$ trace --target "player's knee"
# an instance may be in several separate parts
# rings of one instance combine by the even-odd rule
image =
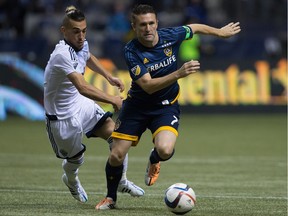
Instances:
[[[83,153],[81,154],[76,156],[68,159],[66,160],[70,163],[77,164],[83,164],[84,160],[84,154]]]
[[[164,161],[168,160],[173,157],[175,151],[174,149],[170,149],[164,148],[166,149],[161,149],[158,153],[160,158]]]
[[[94,132],[94,135],[98,137],[100,137],[106,140],[110,137],[114,129],[115,125],[114,121],[110,118],[107,118],[102,126]]]
[[[118,166],[122,164],[124,160],[125,156],[125,154],[124,156],[121,152],[111,151],[109,158],[109,163],[113,166]]]

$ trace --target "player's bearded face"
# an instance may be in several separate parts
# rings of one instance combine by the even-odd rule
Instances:
[[[85,20],[78,22],[71,20],[69,26],[65,27],[64,28],[62,31],[64,35],[65,40],[78,50],[80,50],[83,48],[86,35],[87,27],[86,22]]]
[[[132,26],[135,32],[137,37],[140,42],[147,46],[151,45],[154,46],[158,41],[158,37],[157,32],[158,22],[156,18],[156,15],[152,13],[146,13],[148,14],[144,14],[136,16],[135,23],[132,24]]]

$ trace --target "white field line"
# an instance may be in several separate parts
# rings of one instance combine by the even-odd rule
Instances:
[[[288,200],[288,197],[267,196],[264,197],[260,196],[250,196],[224,195],[219,195],[215,196],[211,195],[199,195],[196,197],[203,198],[207,198],[226,199],[253,199],[272,200]],[[16,189],[0,189],[0,192],[22,193],[41,193],[46,194],[44,193],[64,194],[68,194],[71,192],[65,191],[58,191],[40,190],[34,190]],[[164,195],[162,194],[156,193],[154,194],[145,194],[145,196],[150,196],[161,197]],[[99,195],[103,195],[103,193],[91,192],[90,193],[90,194]],[[121,196],[121,193],[118,194]],[[0,196],[1,198],[1,194]]]
[[[192,156],[194,155],[182,157],[176,155],[166,163],[173,164],[184,164],[182,163],[189,164],[223,164],[230,163],[234,164],[243,163],[247,164],[251,163],[255,163],[255,161],[264,161],[268,163],[276,163],[277,166],[283,167],[287,167],[287,161],[283,159],[279,159],[278,157],[274,156],[259,156],[256,160],[254,156],[221,156],[217,157],[217,156],[213,157],[201,156]],[[36,161],[41,161],[45,160],[46,162],[51,161],[61,161],[52,154],[48,156],[46,155],[24,154],[19,153],[17,154],[13,154],[13,158],[14,157],[22,158],[20,157],[28,158],[32,158]],[[106,162],[108,158],[108,152],[106,156],[98,155],[94,156],[88,155],[85,156],[85,163],[94,162]],[[129,161],[132,165],[132,163],[146,163],[148,159],[148,154],[145,156],[135,157],[132,152],[129,156]],[[12,157],[8,154],[4,154],[0,153],[0,157]]]

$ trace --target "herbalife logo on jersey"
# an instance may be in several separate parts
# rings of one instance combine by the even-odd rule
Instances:
[[[161,68],[167,67],[168,66],[175,62],[176,62],[176,57],[177,56],[173,55],[163,61],[159,63],[157,63],[153,65],[151,65],[148,69],[149,72],[155,71]]]

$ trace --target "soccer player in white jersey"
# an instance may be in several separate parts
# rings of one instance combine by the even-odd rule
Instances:
[[[79,167],[84,163],[84,156],[85,146],[82,142],[83,135],[89,137],[99,137],[107,140],[111,149],[112,141],[110,136],[113,131],[115,124],[111,117],[112,113],[104,111],[95,101],[107,103],[112,105],[116,112],[122,107],[122,97],[109,95],[86,82],[83,75],[85,70],[86,65],[92,70],[102,75],[112,86],[116,86],[122,93],[124,86],[120,79],[114,77],[105,70],[95,56],[90,53],[88,43],[85,39],[87,29],[85,15],[73,6],[69,6],[66,10],[61,29],[64,39],[59,41],[51,55],[45,70],[44,79],[44,104],[46,115],[46,120],[47,132],[50,142],[55,153],[58,158],[63,159],[62,165],[64,172],[62,179],[74,198],[83,203],[87,202],[88,198],[86,193],[79,180],[78,175]],[[145,191],[128,180],[126,175],[128,160],[127,154],[124,165],[124,170],[122,174],[122,179],[118,185],[118,191],[128,193],[132,196],[143,196]]]

